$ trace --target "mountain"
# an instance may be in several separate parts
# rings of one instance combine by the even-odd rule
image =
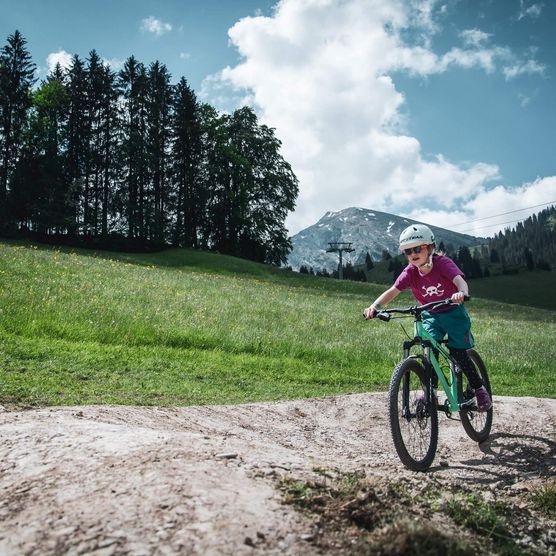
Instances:
[[[343,254],[343,261],[356,265],[364,263],[367,252],[371,255],[374,261],[380,260],[384,249],[388,250],[392,255],[399,254],[398,239],[402,230],[411,224],[420,222],[395,215],[368,209],[353,207],[334,212],[328,212],[315,224],[297,233],[291,238],[293,248],[288,258],[288,264],[296,271],[303,265],[316,271],[326,268],[329,272],[338,268],[338,253],[326,253],[328,242],[351,242],[355,252]],[[433,226],[427,224],[435,234],[438,246],[442,241],[450,252],[462,245],[473,246],[483,242],[478,238]]]

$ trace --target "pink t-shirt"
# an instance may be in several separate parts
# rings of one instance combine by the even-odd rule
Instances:
[[[410,288],[417,301],[422,304],[434,301],[444,300],[450,297],[459,290],[452,281],[458,275],[464,277],[464,274],[454,262],[448,257],[436,254],[433,258],[433,269],[426,275],[421,274],[418,268],[411,264],[408,264],[395,281],[394,287],[401,291]]]

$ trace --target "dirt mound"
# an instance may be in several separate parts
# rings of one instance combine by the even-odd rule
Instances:
[[[0,554],[185,554],[317,554],[320,548],[310,542],[314,537],[314,521],[310,515],[283,503],[283,492],[276,487],[280,481],[309,481],[326,469],[339,473],[357,472],[361,476],[402,480],[417,487],[432,477],[440,485],[463,483],[482,489],[515,491],[556,474],[556,400],[495,397],[495,418],[491,438],[480,446],[468,439],[459,423],[441,416],[439,446],[435,463],[428,475],[411,473],[402,467],[391,445],[384,392],[275,403],[179,408],[112,407],[108,406],[52,408],[21,411],[0,411]]]

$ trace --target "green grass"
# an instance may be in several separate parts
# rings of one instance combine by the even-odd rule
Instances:
[[[361,311],[385,288],[381,285],[344,282],[298,274],[231,257],[181,249],[151,254],[119,254],[43,247],[21,242],[0,242],[0,403],[31,405],[109,403],[171,405],[225,403],[305,397],[386,389],[393,366],[399,358],[404,333],[395,323],[364,322]],[[488,365],[495,393],[556,397],[555,358],[556,312],[509,305],[476,299],[470,306],[478,348]],[[398,299],[400,305],[411,302],[408,296]],[[411,321],[404,321],[409,333]]]
[[[548,482],[537,489],[531,494],[531,497],[534,507],[551,519],[556,520],[556,480]]]

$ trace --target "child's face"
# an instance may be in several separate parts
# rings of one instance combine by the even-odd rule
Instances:
[[[428,262],[429,254],[429,245],[421,245],[414,248],[403,250],[409,263],[413,264],[415,266],[420,267]]]

